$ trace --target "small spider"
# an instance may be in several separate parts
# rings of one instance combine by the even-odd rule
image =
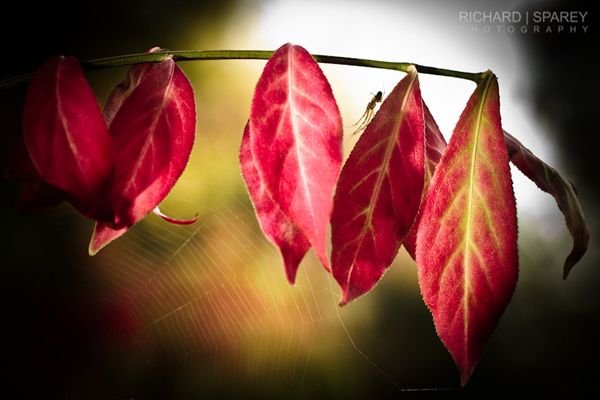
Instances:
[[[377,103],[382,102],[383,93],[379,90],[373,97],[368,104],[364,113],[358,121],[353,125],[351,127],[358,125],[360,126],[351,134],[355,135],[364,130],[375,114],[374,109]]]

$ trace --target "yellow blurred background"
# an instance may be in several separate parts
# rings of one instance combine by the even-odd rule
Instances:
[[[265,61],[192,61],[179,63],[194,87],[198,114],[196,143],[187,169],[160,209],[171,217],[188,218],[198,212],[200,220],[192,226],[173,226],[152,214],[93,258],[86,255],[93,224],[65,205],[49,211],[20,216],[13,211],[20,185],[11,181],[2,182],[4,220],[2,283],[6,386],[24,398],[127,399],[232,398],[362,398],[375,395],[457,394],[459,375],[450,356],[436,336],[431,317],[420,296],[415,266],[404,249],[373,292],[342,308],[338,307],[339,290],[311,250],[301,265],[295,287],[287,285],[279,253],[262,235],[238,169],[238,148],[253,94]],[[273,50],[287,42],[302,45],[311,53],[416,63],[473,72],[492,69],[500,79],[503,127],[546,161],[566,174],[578,187],[593,238],[589,252],[564,283],[559,277],[572,242],[553,199],[513,170],[519,215],[521,274],[515,295],[463,395],[487,395],[491,393],[574,393],[590,387],[599,367],[585,364],[597,354],[598,316],[595,186],[592,171],[578,167],[589,150],[585,128],[569,126],[568,117],[586,121],[590,114],[576,102],[586,94],[557,91],[543,91],[559,72],[544,58],[550,54],[556,62],[587,63],[585,51],[572,51],[568,60],[552,46],[591,48],[598,34],[562,36],[460,30],[458,12],[468,10],[520,10],[580,7],[578,3],[430,1],[351,1],[234,0],[218,2],[115,2],[41,6],[30,10],[16,4],[12,15],[27,15],[27,26],[6,24],[4,37],[9,37],[1,79],[33,71],[46,59],[59,54],[74,55],[83,60],[141,52],[155,46],[177,50],[246,49]],[[321,65],[335,93],[345,126],[351,126],[362,114],[373,93],[391,91],[403,73],[345,66]],[[447,139],[474,86],[471,82],[421,75],[422,94]],[[26,87],[0,93],[4,126],[2,162],[20,138],[20,116]],[[101,105],[126,74],[126,67],[87,73]],[[555,122],[558,115],[566,116],[564,124]],[[354,142],[346,140],[346,155]]]

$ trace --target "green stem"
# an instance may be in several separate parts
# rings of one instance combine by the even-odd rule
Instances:
[[[214,51],[175,51],[161,50],[151,53],[144,53],[105,58],[83,62],[82,67],[87,71],[115,67],[132,65],[142,63],[162,61],[170,57],[177,61],[208,60],[247,60],[254,59],[267,60],[272,56],[273,51],[218,50]],[[478,83],[482,78],[483,73],[471,73],[400,62],[389,62],[355,58],[340,57],[325,55],[312,55],[317,62],[322,63],[386,69],[407,72],[410,66],[414,65],[420,73],[467,79]],[[5,80],[0,82],[0,91],[27,84],[33,76],[32,73]]]

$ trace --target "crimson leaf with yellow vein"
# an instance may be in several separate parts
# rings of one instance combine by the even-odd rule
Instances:
[[[500,120],[498,83],[495,75],[488,71],[469,100],[456,126],[447,148],[436,169],[424,202],[416,246],[416,258],[420,286],[424,300],[432,313],[438,335],[452,355],[460,371],[462,386],[466,384],[472,373],[514,292],[518,275],[517,229],[516,207],[507,152]]]
[[[413,69],[399,83],[382,104],[377,114],[366,129],[352,151],[341,172],[334,199],[334,208],[331,221],[332,229],[332,273],[342,290],[341,306],[371,290],[393,261],[416,216],[420,204],[425,178],[425,124],[417,70]]]

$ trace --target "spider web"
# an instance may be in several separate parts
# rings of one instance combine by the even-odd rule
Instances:
[[[296,285],[287,284],[279,251],[262,234],[237,166],[237,152],[229,147],[221,153],[209,144],[208,150],[195,149],[190,166],[161,208],[164,213],[177,217],[189,217],[194,211],[200,214],[199,221],[189,226],[175,226],[151,215],[93,257],[82,256],[70,262],[86,275],[79,289],[102,326],[109,375],[118,374],[121,384],[106,394],[117,399],[161,393],[158,397],[177,398],[191,394],[229,396],[242,395],[355,398],[376,393],[398,393],[404,389],[455,386],[457,382],[452,361],[435,334],[430,315],[420,297],[414,264],[404,250],[375,292],[345,307],[338,307],[340,292],[335,281],[319,262],[311,250],[300,265]],[[71,247],[87,249],[90,221],[83,221]],[[234,177],[215,181],[197,174],[208,165]],[[203,152],[216,152],[217,166],[202,156]],[[438,379],[432,373],[441,366],[447,370],[446,378]],[[67,206],[62,213],[72,212]]]
[[[184,175],[160,208],[166,215],[186,219],[198,212],[199,220],[191,226],[174,226],[151,214],[92,258],[85,254],[93,226],[66,205],[28,218],[17,216],[8,222],[12,236],[11,252],[17,256],[8,264],[38,264],[37,274],[57,275],[61,281],[44,288],[57,306],[48,312],[47,299],[35,293],[41,286],[30,282],[30,268],[25,268],[20,283],[9,273],[3,293],[11,302],[20,299],[15,312],[35,320],[25,329],[19,330],[8,359],[23,364],[13,369],[35,375],[28,360],[34,358],[40,376],[56,368],[42,387],[45,396],[58,379],[67,387],[57,389],[62,398],[73,391],[97,388],[104,399],[235,397],[284,398],[368,398],[398,395],[406,391],[455,390],[459,383],[456,367],[435,332],[431,316],[420,296],[415,264],[403,249],[375,290],[344,307],[337,306],[340,292],[334,278],[324,270],[311,249],[300,266],[295,287],[288,285],[279,252],[262,234],[237,164],[239,133],[247,117],[243,107],[230,119],[218,113],[236,92],[219,99],[219,86],[196,92],[200,115],[197,142]],[[80,327],[88,325],[85,354],[94,353],[84,362],[67,352],[78,353]],[[507,371],[500,355],[491,358],[500,370]],[[36,253],[24,247],[44,243]],[[488,365],[485,371],[493,376],[494,370]],[[502,351],[491,345],[487,352]],[[49,348],[61,349],[58,357]],[[19,326],[9,317],[10,327]]]
[[[372,398],[397,396],[408,390],[426,391],[459,386],[457,368],[436,335],[430,314],[420,297],[415,266],[403,249],[374,291],[340,309],[338,286],[310,251],[300,267],[295,288],[287,284],[279,252],[262,236],[237,166],[237,151],[253,90],[264,63],[220,63],[182,63],[197,95],[199,130],[189,167],[161,208],[169,216],[188,218],[198,211],[200,220],[192,226],[173,226],[152,214],[93,258],[85,254],[93,226],[67,206],[30,216],[13,214],[16,188],[11,188],[3,203],[4,240],[2,277],[4,362],[7,372],[0,394],[16,387],[19,398],[179,399],[184,398]],[[542,194],[532,202],[542,216],[534,219],[538,235],[525,241],[521,282],[501,328],[496,332],[467,391],[483,387],[482,393],[521,392],[530,386],[538,396],[545,385],[555,395],[566,380],[567,393],[594,381],[598,370],[572,354],[592,355],[597,336],[581,309],[599,309],[595,299],[597,275],[584,275],[568,296],[563,283],[550,277],[548,270],[557,267],[571,245],[561,214],[548,219],[543,203],[556,210],[552,198]],[[367,48],[366,58],[389,59],[400,33],[411,31],[423,33],[418,41],[402,40],[401,53],[429,65],[445,65],[448,59],[492,69],[508,83],[514,71],[523,71],[505,51],[462,51],[456,43],[470,43],[474,35],[454,37],[456,9],[442,15],[443,33],[435,37],[429,24],[433,9],[425,4],[426,18],[407,12],[376,14],[372,2],[359,17],[363,29],[347,29],[349,19],[330,18],[335,13],[317,12],[303,4],[315,26],[331,26],[350,35],[341,43],[335,34],[333,54],[359,56],[354,49]],[[347,126],[363,113],[373,91],[391,91],[401,76],[397,72],[360,70],[324,65]],[[448,136],[473,88],[458,82],[431,76],[430,94],[422,76],[424,96],[437,119],[441,112],[450,108],[455,115],[437,122]],[[269,40],[284,37],[306,45],[309,50],[321,48],[322,30],[306,28],[306,19],[288,10],[283,11],[294,18],[295,34],[283,34],[282,26],[290,21],[277,14],[265,35]],[[511,133],[525,134],[532,124],[513,116],[533,113],[517,102],[503,102],[503,121]],[[123,79],[125,71],[101,71],[109,83],[98,83],[102,105],[111,89]],[[389,36],[394,43],[373,36],[374,28],[396,26],[403,31]],[[3,103],[6,117],[21,115],[22,107],[12,97]],[[432,61],[429,37],[441,44],[446,60]],[[234,22],[243,32],[232,48],[241,48],[249,27],[238,19]],[[260,45],[252,42],[251,48],[276,48],[279,42]],[[206,42],[195,43],[172,48],[205,48]],[[519,208],[533,196],[526,194],[517,201]],[[190,36],[207,38],[209,28]],[[411,46],[425,49],[422,57],[412,51]],[[484,59],[464,61],[474,54],[481,54]],[[551,304],[543,318],[536,311]],[[380,43],[383,53],[369,52]],[[5,159],[17,139],[4,150]],[[360,102],[349,107],[347,100],[351,98]],[[562,358],[566,368],[554,367]],[[5,120],[5,133],[12,131]],[[570,296],[573,301],[558,305]]]
[[[160,208],[166,215],[186,219],[198,212],[199,220],[190,226],[174,226],[152,214],[91,258],[86,253],[92,225],[65,205],[43,216],[50,219],[39,224],[49,237],[67,231],[67,262],[76,272],[76,279],[70,282],[74,301],[81,303],[83,317],[98,331],[92,346],[99,347],[87,374],[101,374],[102,382],[96,384],[106,398],[195,398],[208,395],[226,397],[362,398],[375,395],[397,395],[403,391],[457,388],[459,382],[455,365],[436,334],[431,317],[420,295],[415,264],[403,249],[375,290],[348,305],[339,308],[340,291],[333,277],[324,269],[311,249],[300,265],[295,286],[288,285],[279,252],[262,234],[240,173],[237,159],[241,130],[248,115],[245,109],[252,90],[252,82],[225,93],[215,83],[211,64],[202,64],[186,70],[195,88],[198,107],[198,129],[196,143],[185,172]],[[347,115],[361,113],[362,103]],[[353,141],[344,142],[346,155]]]
[[[332,275],[326,272],[311,249],[300,266],[295,287],[288,285],[279,252],[262,234],[240,173],[237,159],[240,135],[245,122],[253,81],[226,93],[208,77],[214,66],[205,63],[187,69],[196,91],[199,124],[195,147],[186,171],[160,208],[166,215],[187,219],[198,212],[199,220],[191,226],[174,226],[151,214],[92,258],[86,254],[92,225],[66,205],[31,218],[31,232],[43,232],[38,239],[54,247],[41,253],[40,269],[74,278],[49,287],[60,293],[51,295],[78,303],[73,319],[83,320],[97,332],[88,346],[96,349],[92,358],[83,364],[70,365],[71,358],[65,357],[67,375],[57,368],[59,379],[70,381],[82,380],[78,369],[102,377],[80,385],[98,387],[105,399],[230,397],[295,398],[370,398],[377,395],[397,395],[403,392],[456,389],[459,383],[456,367],[434,331],[433,321],[420,295],[415,264],[403,249],[375,290],[344,307],[337,305],[341,293]],[[75,329],[62,319],[73,310],[62,301],[44,323],[65,327],[67,339],[48,340],[48,347],[68,346]],[[22,287],[38,315],[44,301],[33,297],[36,288],[25,279]],[[14,254],[26,253],[30,259],[29,250],[18,250],[18,243],[37,243],[35,237],[23,239],[14,234]],[[361,103],[354,109],[341,105],[343,116],[363,113],[365,104]],[[54,362],[53,355],[40,363],[40,370],[50,369]],[[57,248],[65,252],[50,266]],[[356,138],[344,142],[346,155]],[[18,216],[13,227],[23,224],[23,217]],[[8,294],[9,299],[24,297],[20,294]],[[67,391],[76,390],[68,382]]]
[[[161,370],[159,386],[168,385],[170,395],[174,390],[200,394],[239,395],[246,393],[273,396],[297,394],[301,397],[345,394],[351,397],[376,391],[382,393],[400,392],[410,382],[397,375],[407,368],[390,365],[401,361],[402,349],[390,348],[388,355],[373,350],[387,334],[376,333],[378,318],[374,316],[377,296],[351,309],[338,307],[339,293],[335,282],[311,252],[301,265],[295,287],[288,285],[284,275],[278,250],[264,239],[253,217],[253,210],[247,199],[231,194],[232,201],[220,205],[195,227],[173,227],[158,219],[149,218],[133,230],[109,251],[100,252],[92,281],[106,282],[102,308],[110,311],[109,325],[114,341],[121,343],[118,354],[148,372]],[[419,302],[418,290],[408,291]],[[428,314],[422,302],[420,314]],[[431,339],[437,339],[430,324]],[[397,324],[411,323],[411,317]],[[403,318],[401,309],[395,318]],[[393,269],[409,267],[397,265]],[[416,286],[414,275],[410,281]]]

